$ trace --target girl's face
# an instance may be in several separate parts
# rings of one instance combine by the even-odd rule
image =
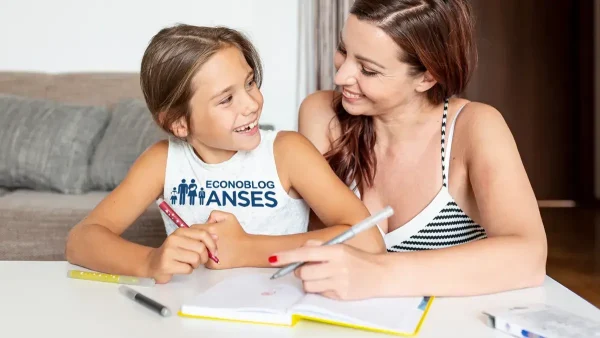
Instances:
[[[261,140],[258,125],[263,103],[263,97],[254,79],[253,71],[246,61],[243,54],[238,48],[232,46],[221,49],[210,58],[206,62],[193,77],[192,84],[194,94],[190,102],[191,115],[190,119],[191,129],[182,121],[176,122],[172,129],[177,136],[186,137],[205,162],[218,163],[226,160],[239,150],[252,150],[258,146]]]
[[[377,115],[386,113],[415,99],[422,93],[434,85],[425,73],[412,75],[409,64],[399,61],[402,51],[391,37],[379,28],[372,24],[358,19],[355,15],[349,15],[341,34],[341,41],[334,59],[336,69],[335,84],[341,88],[343,97],[342,104],[346,111],[353,115]]]

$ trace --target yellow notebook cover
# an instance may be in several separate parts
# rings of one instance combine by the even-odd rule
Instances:
[[[270,280],[270,274],[260,273],[253,273],[228,278],[185,302],[178,313],[181,317],[242,322],[257,324],[293,326],[300,321],[306,320],[363,330],[403,336],[413,336],[418,334],[434,298],[425,297],[380,298],[356,301],[338,301],[317,295],[303,293],[300,281],[290,275],[276,280]]]

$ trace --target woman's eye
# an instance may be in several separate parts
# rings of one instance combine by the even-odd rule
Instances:
[[[251,88],[249,87],[251,87],[255,84],[255,80],[253,79],[252,79],[248,82],[247,87]]]
[[[365,75],[366,76],[374,76],[378,74],[377,72],[372,71],[368,70],[365,68],[361,66],[361,73]]]
[[[337,51],[344,55],[346,55],[346,51],[343,46],[339,45],[338,44]]]

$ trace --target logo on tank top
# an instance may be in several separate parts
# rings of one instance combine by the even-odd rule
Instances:
[[[231,181],[221,180],[207,180],[204,187],[197,183],[195,179],[188,180],[181,179],[180,184],[172,189],[170,197],[170,201],[171,205],[209,206],[220,206],[259,207],[275,208],[279,203],[276,198],[275,185],[274,181],[260,181],[238,180]]]

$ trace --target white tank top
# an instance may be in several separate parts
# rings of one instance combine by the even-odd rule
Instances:
[[[309,207],[303,199],[295,199],[289,196],[282,186],[277,171],[272,147],[278,131],[260,130],[261,141],[258,147],[251,151],[239,151],[229,160],[216,164],[207,164],[198,157],[189,143],[173,137],[169,138],[169,143],[163,197],[173,209],[188,225],[205,223],[213,210],[225,211],[235,215],[243,228],[248,234],[273,235],[282,235],[306,232],[309,218]],[[176,225],[165,215],[161,213],[168,235],[177,229]]]

